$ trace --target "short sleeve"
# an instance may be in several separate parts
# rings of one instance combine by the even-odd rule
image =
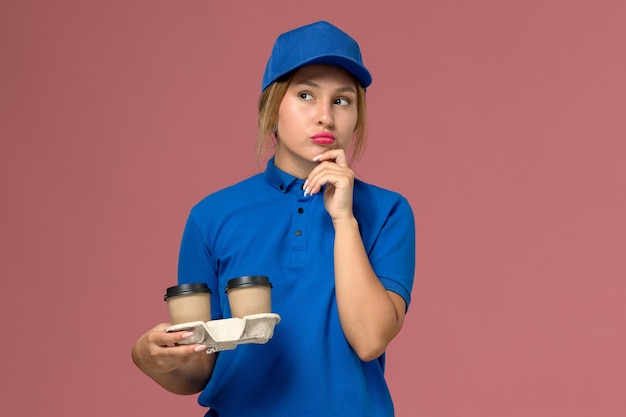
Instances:
[[[202,233],[192,214],[188,218],[184,230],[179,254],[178,269],[178,283],[181,284],[202,282],[207,284],[212,292],[211,302],[212,318],[217,319],[222,318],[217,277],[217,264],[208,247]]]
[[[385,288],[402,296],[406,303],[408,309],[414,279],[415,267],[415,226],[413,212],[407,200],[399,194],[397,199],[389,211],[386,219],[369,253],[370,263]]]

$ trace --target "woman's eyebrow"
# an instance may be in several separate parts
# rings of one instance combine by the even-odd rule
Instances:
[[[306,79],[301,79],[303,80],[298,80],[293,84],[300,85],[305,85],[314,88],[320,88],[322,87],[318,84],[310,80]],[[353,87],[349,86],[344,86],[346,87],[341,87],[336,90],[336,92],[341,93],[349,92],[352,93],[356,94],[356,90]]]

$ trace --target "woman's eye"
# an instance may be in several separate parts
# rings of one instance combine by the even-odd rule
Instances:
[[[346,106],[350,103],[348,99],[346,98],[338,98],[335,100],[335,104],[337,104],[341,106]]]
[[[301,99],[306,100],[312,100],[313,96],[309,93],[304,92],[299,94]]]

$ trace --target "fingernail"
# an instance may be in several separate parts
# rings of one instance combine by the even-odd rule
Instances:
[[[198,345],[194,347],[194,351],[196,352],[200,352],[205,350],[206,348],[206,346],[204,345]]]
[[[322,154],[320,154],[316,156],[313,158],[313,161],[316,161],[322,157]]]
[[[195,333],[191,332],[185,332],[184,334],[183,332],[182,338],[185,339],[190,337]]]

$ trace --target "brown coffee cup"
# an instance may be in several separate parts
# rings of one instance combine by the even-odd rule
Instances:
[[[211,320],[211,304],[210,299],[211,295],[211,291],[205,283],[193,283],[189,284],[183,284],[167,288],[164,299],[167,303],[169,313],[172,324],[176,324],[199,321],[205,322]]]
[[[272,286],[267,276],[243,276],[231,279],[227,283],[226,289],[232,317],[240,318],[250,315],[264,313],[271,313],[271,292]]]

